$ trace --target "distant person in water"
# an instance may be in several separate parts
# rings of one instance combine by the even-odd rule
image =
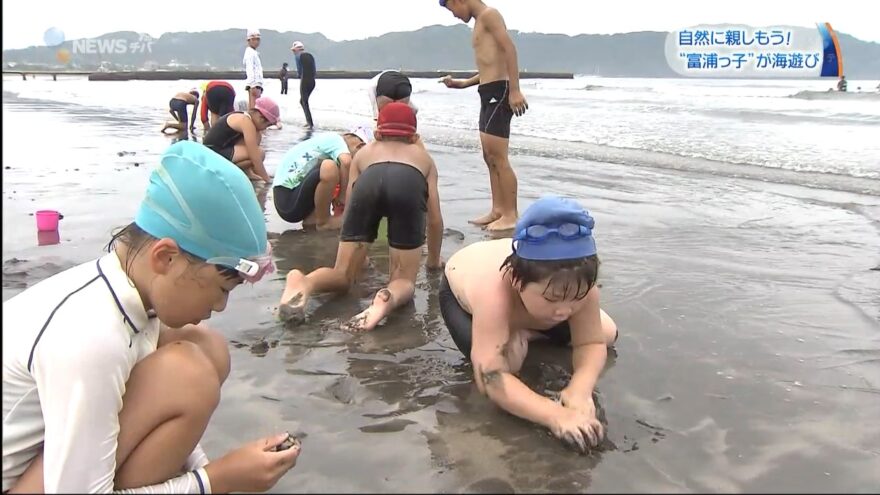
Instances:
[[[288,77],[289,79],[288,63],[284,62],[280,71],[281,90],[281,94],[284,95],[288,94]]]
[[[440,5],[448,10],[457,18],[467,23],[475,19],[472,41],[479,74],[465,80],[458,80],[446,75],[441,81],[448,87],[463,89],[479,84],[478,90],[481,101],[479,128],[483,155],[489,171],[492,201],[492,207],[489,213],[470,222],[494,231],[513,229],[518,216],[517,205],[518,185],[516,175],[510,164],[508,153],[511,120],[514,115],[522,116],[529,107],[520,89],[517,52],[500,13],[479,0],[439,0]]]
[[[235,91],[232,85],[225,81],[209,81],[204,88],[202,102],[200,106],[200,119],[206,131],[210,129],[220,117],[234,111]]]
[[[256,49],[260,46],[261,38],[259,30],[254,29],[247,32],[247,46],[244,53],[243,62],[245,68],[246,74],[245,90],[248,94],[249,100],[248,109],[253,109],[256,101],[263,94],[263,70],[259,53]]]
[[[277,104],[267,97],[260,97],[255,104],[255,108],[246,112],[232,112],[221,117],[205,136],[203,140],[203,144],[244,170],[252,180],[261,179],[268,184],[272,180],[264,166],[265,152],[261,147],[261,132],[270,126],[280,122],[280,110]]]
[[[289,272],[279,308],[279,316],[284,320],[298,322],[303,320],[309,299],[314,294],[349,291],[361,272],[369,246],[377,239],[380,220],[387,218],[391,274],[389,284],[376,294],[369,308],[353,318],[344,327],[355,332],[372,330],[396,308],[412,300],[427,233],[428,268],[437,269],[443,267],[440,255],[443,227],[437,183],[438,176],[435,163],[423,147],[417,145],[417,122],[412,109],[403,103],[390,103],[380,113],[374,142],[361,149],[353,159],[348,184],[349,205],[345,212],[335,266],[320,268],[306,275],[297,269]]]
[[[163,133],[168,129],[174,129],[179,132],[187,132],[187,127],[188,116],[187,105],[193,105],[193,111],[191,121],[189,125],[189,130],[195,131],[195,121],[199,100],[199,91],[194,88],[188,92],[179,92],[169,101],[169,111],[175,120],[173,121],[167,121],[161,131]]]
[[[847,83],[846,79],[844,75],[841,75],[839,81],[837,85],[837,90],[841,92],[846,92],[847,90]]]
[[[442,317],[455,344],[472,365],[473,379],[478,390],[505,411],[548,428],[555,437],[583,452],[597,445],[604,435],[604,427],[598,420],[592,394],[606,362],[607,350],[617,339],[617,325],[600,307],[598,279],[599,263],[593,232],[594,220],[586,210],[573,200],[546,195],[529,207],[517,223],[513,238],[476,242],[456,252],[447,262],[437,297]],[[571,354],[573,374],[556,401],[525,385],[518,377],[532,341],[543,340],[556,346],[557,353]]]
[[[358,128],[348,133],[341,134],[333,132],[319,133],[295,145],[283,156],[273,179],[273,201],[279,216],[287,222],[293,223],[302,222],[303,226],[314,227],[320,230],[340,229],[342,218],[338,216],[330,217],[331,203],[335,210],[343,211],[346,199],[343,193],[333,198],[335,188],[346,191],[350,167],[353,158],[357,153],[371,138],[365,129]]]
[[[314,128],[314,123],[309,103],[309,99],[316,86],[316,63],[313,55],[305,50],[304,44],[300,41],[295,41],[291,48],[295,56],[300,82],[300,103],[302,107],[306,121],[305,128]]]

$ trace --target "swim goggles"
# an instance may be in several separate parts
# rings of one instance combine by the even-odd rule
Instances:
[[[553,227],[538,224],[530,226],[517,232],[513,240],[531,242],[540,242],[548,239],[549,236],[554,235],[563,240],[572,240],[587,237],[591,235],[591,229],[584,225],[572,223],[563,223]]]
[[[267,250],[265,254],[261,256],[248,258],[224,257],[214,257],[206,260],[207,263],[218,265],[234,269],[238,272],[246,282],[255,283],[262,279],[265,276],[275,271],[275,266],[273,261],[271,244],[267,243]]]

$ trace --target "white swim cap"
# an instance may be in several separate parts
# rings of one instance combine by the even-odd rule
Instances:
[[[361,139],[365,144],[369,144],[373,139],[373,131],[371,127],[363,125],[358,126],[353,128],[348,132],[354,135]]]

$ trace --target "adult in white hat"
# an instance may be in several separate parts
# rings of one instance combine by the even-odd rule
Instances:
[[[243,62],[246,73],[245,91],[249,94],[248,105],[248,109],[253,109],[255,104],[256,99],[263,95],[263,70],[259,53],[257,49],[260,45],[261,38],[260,31],[256,29],[250,29],[247,33],[247,46],[244,53]]]

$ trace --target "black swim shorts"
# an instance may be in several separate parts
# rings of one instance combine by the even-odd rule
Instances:
[[[227,86],[214,86],[207,90],[205,96],[207,103],[207,107],[211,112],[221,116],[226,115],[234,110],[235,90]]]
[[[510,126],[513,114],[509,104],[509,80],[500,80],[479,85],[478,90],[481,100],[479,127],[480,132],[507,139],[510,135]]]
[[[273,201],[279,216],[284,220],[291,223],[301,222],[311,214],[315,209],[315,192],[320,180],[320,174],[321,162],[319,161],[305,176],[298,187],[291,189],[281,186],[275,186],[273,189]]]
[[[394,101],[398,101],[410,97],[412,92],[412,87],[409,78],[399,72],[393,71],[383,72],[377,81],[376,86],[376,97],[384,96]]]
[[[388,245],[396,249],[409,250],[421,247],[425,242],[428,189],[427,181],[424,175],[413,166],[396,162],[384,162],[371,165],[359,176],[353,185],[351,195],[346,206],[340,240],[346,242],[374,242],[378,235],[379,223],[384,216],[388,218]]]
[[[442,277],[438,297],[441,315],[454,342],[461,352],[469,359],[472,345],[472,316],[459,303],[454,294],[444,273]],[[554,345],[568,345],[572,339],[569,324],[565,321],[543,332]]]
[[[223,148],[216,148],[209,146],[209,149],[211,149],[229,161],[233,163],[234,151],[234,145],[230,145]]]
[[[187,103],[185,100],[180,99],[176,98],[172,98],[169,103],[169,107],[171,112],[180,123],[186,125],[188,120]]]

